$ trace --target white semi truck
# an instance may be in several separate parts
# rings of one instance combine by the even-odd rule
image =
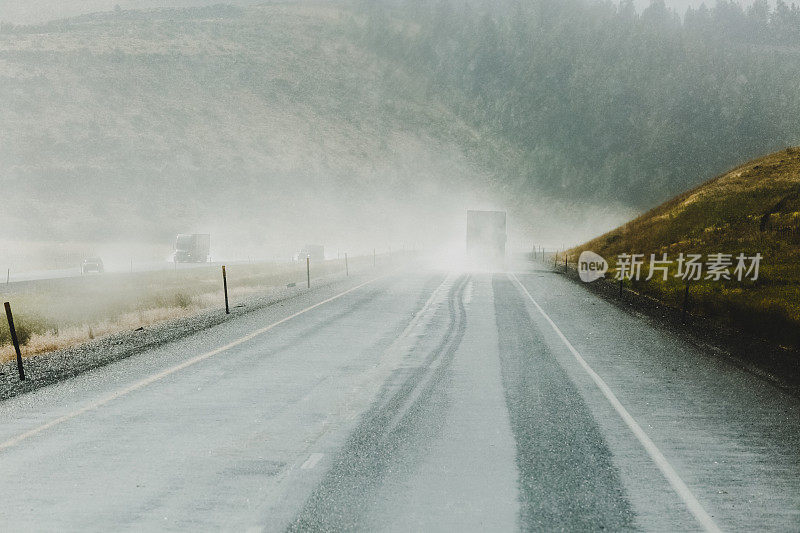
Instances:
[[[174,257],[174,261],[182,263],[203,263],[209,261],[210,249],[210,234],[179,234],[176,238]]]

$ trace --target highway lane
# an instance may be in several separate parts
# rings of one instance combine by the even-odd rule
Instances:
[[[337,530],[736,530],[798,530],[800,521],[800,401],[699,346],[692,345],[640,317],[631,316],[557,274],[526,265],[510,273],[468,273],[420,270],[328,287],[263,310],[241,315],[215,328],[8,401],[0,405],[0,521],[10,529]]]
[[[588,292],[576,289],[576,284],[548,271],[518,275],[524,286],[577,351],[612,390],[619,401],[653,441],[719,527],[725,530],[752,531],[757,530],[793,531],[800,527],[800,401],[714,352],[711,348],[694,344],[662,328],[649,318],[629,314]],[[625,483],[628,498],[637,510],[637,521],[646,529],[665,529],[665,518],[676,520],[667,529],[687,529],[693,524],[679,520],[676,511],[687,504],[666,488],[658,498],[647,495],[664,474],[654,468],[652,458],[641,452],[642,446],[626,449],[632,433],[593,381],[540,312],[529,309],[532,322],[553,349],[554,356],[576,384],[616,456],[616,464]]]

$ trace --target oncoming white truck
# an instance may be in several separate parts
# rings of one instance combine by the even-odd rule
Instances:
[[[203,263],[208,262],[210,251],[210,234],[179,234],[176,238],[175,249],[173,258],[176,263]]]

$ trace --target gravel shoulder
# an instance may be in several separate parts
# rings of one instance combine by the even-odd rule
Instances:
[[[718,321],[688,313],[684,315],[680,309],[626,288],[621,293],[618,284],[610,280],[601,280],[591,283],[583,283],[579,278],[576,270],[570,267],[567,271],[561,266],[554,270],[587,290],[601,297],[630,314],[648,322],[652,325],[678,335],[692,344],[768,381],[796,397],[800,397],[800,353],[730,327]],[[538,267],[553,271],[553,264],[537,262]]]
[[[187,337],[236,317],[303,296],[312,296],[315,292],[338,285],[346,288],[377,274],[373,271],[349,276],[339,273],[316,278],[311,289],[300,286],[267,287],[259,294],[231,303],[231,316],[226,316],[223,308],[208,309],[194,315],[170,320],[150,326],[97,338],[87,343],[23,359],[26,381],[19,381],[15,360],[0,363],[0,401],[62,381],[99,367],[130,357],[156,347]]]

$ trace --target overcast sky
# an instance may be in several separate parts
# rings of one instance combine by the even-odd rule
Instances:
[[[682,13],[689,7],[698,7],[704,3],[708,6],[713,6],[716,2],[716,0],[666,0],[666,4]],[[650,0],[635,0],[637,7],[642,8],[650,4]],[[754,0],[740,0],[739,3],[746,5],[750,4]],[[769,0],[770,4],[774,4],[776,0]],[[791,3],[791,0],[790,0],[786,3]]]
[[[87,13],[112,10],[117,5],[125,9],[160,7],[178,7],[223,4],[248,4],[263,3],[264,0],[0,0],[0,21],[10,22],[18,24],[35,23]]]
[[[263,0],[0,0],[0,21],[9,22],[18,24],[35,23],[97,11],[107,11],[113,9],[115,5],[119,5],[123,8],[175,7],[195,5],[209,5],[223,3],[246,4],[253,4],[263,2]],[[709,6],[715,4],[716,0],[666,0],[666,4],[683,12],[689,6],[698,6],[705,2]],[[646,7],[651,0],[635,0],[638,7]],[[742,0],[744,4],[753,0]]]

